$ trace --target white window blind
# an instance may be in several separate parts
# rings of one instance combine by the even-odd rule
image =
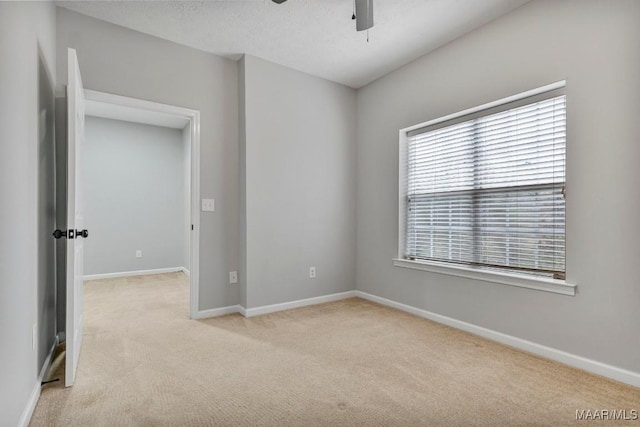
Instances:
[[[440,261],[493,268],[515,270],[565,279],[565,144],[566,136],[565,95],[557,91],[528,98],[410,132],[407,136],[407,174],[406,259]]]

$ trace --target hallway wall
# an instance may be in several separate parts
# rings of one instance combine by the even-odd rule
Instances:
[[[185,149],[182,138],[182,130],[88,116],[85,122],[84,171],[85,223],[91,237],[84,242],[84,275],[91,275],[181,267],[186,267],[183,250],[187,236],[184,227],[185,207]],[[142,250],[142,257],[136,257],[136,250]]]

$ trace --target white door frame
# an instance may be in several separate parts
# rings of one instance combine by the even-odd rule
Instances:
[[[190,187],[191,197],[191,204],[190,215],[193,228],[190,232],[190,257],[189,264],[190,292],[189,315],[191,319],[196,318],[199,310],[199,268],[200,206],[200,112],[195,110],[133,98],[85,89],[84,92],[86,100],[160,113],[188,119],[191,133],[191,183]]]

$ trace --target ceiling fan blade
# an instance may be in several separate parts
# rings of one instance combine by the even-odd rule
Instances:
[[[366,30],[374,26],[373,15],[373,0],[355,0],[355,4],[356,26],[357,31],[361,31]]]

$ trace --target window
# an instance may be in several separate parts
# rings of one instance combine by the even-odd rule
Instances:
[[[401,154],[406,165],[402,180],[406,197],[404,210],[404,258],[408,260],[431,261],[530,274],[556,279],[565,279],[565,159],[566,123],[564,86],[541,92],[515,97],[508,101],[436,121],[404,133],[406,146]]]

